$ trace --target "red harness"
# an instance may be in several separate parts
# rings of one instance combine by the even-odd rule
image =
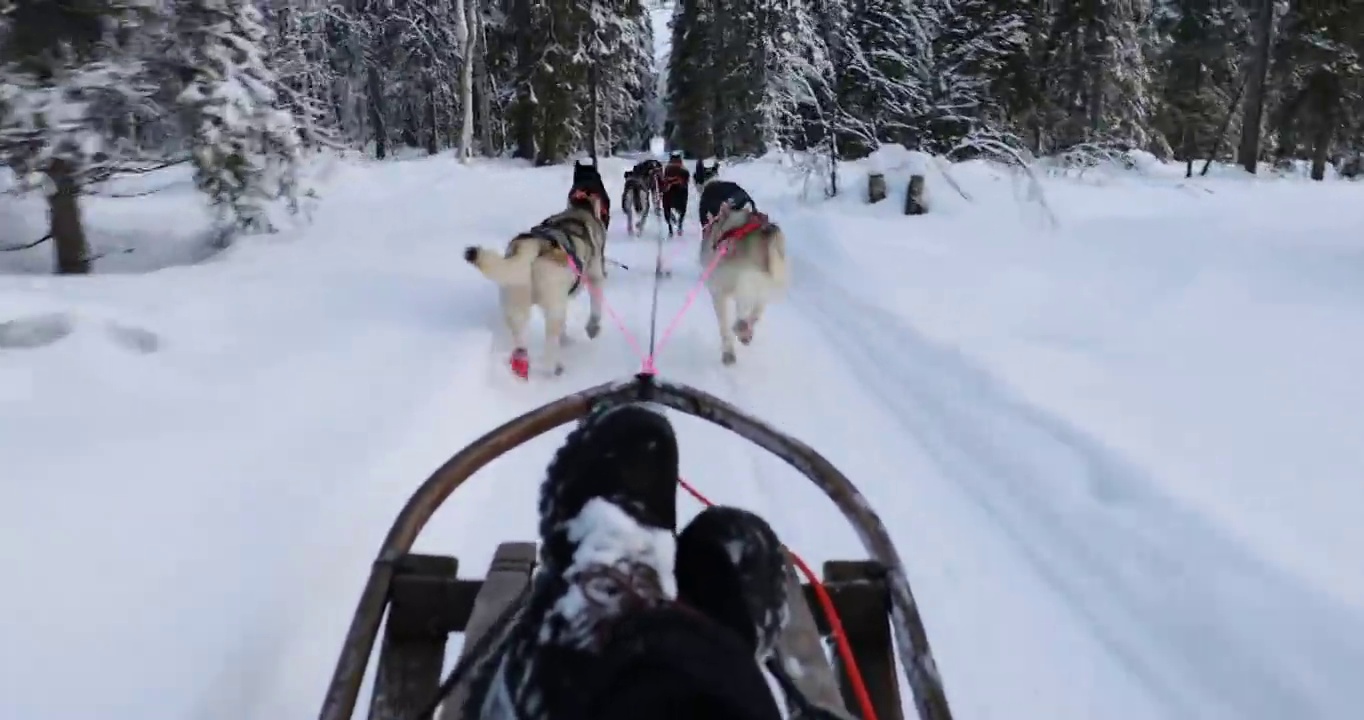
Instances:
[[[763,213],[753,212],[747,222],[742,225],[724,232],[717,240],[714,245],[716,248],[725,243],[738,241],[769,224],[767,216]]]
[[[596,198],[600,204],[600,217],[604,225],[608,225],[610,217],[610,206],[609,199],[598,194],[581,189],[576,189],[571,191],[569,196],[570,200],[588,201],[592,198]]]

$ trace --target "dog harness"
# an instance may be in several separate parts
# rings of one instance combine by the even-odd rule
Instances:
[[[566,234],[554,228],[543,225],[537,225],[529,230],[528,234],[550,242],[557,248],[566,253],[572,262],[574,271],[574,281],[568,292],[570,296],[577,291],[581,283],[585,267],[568,240]],[[575,224],[579,226],[583,235],[587,237],[587,227],[582,221],[566,218],[559,221],[565,224]]]
[[[666,167],[662,173],[659,182],[662,190],[665,191],[678,186],[685,187],[689,180],[691,174],[684,168],[677,165],[671,165]]]
[[[592,191],[581,188],[573,188],[569,194],[569,201],[589,201],[590,198],[596,197],[600,203],[601,210],[599,214],[604,226],[609,228],[610,212],[610,206],[609,199],[604,196]]]
[[[737,241],[769,225],[769,218],[764,214],[754,210],[744,224],[726,231],[714,242],[713,249],[717,249],[726,242]]]

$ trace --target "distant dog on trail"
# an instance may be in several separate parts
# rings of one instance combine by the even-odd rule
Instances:
[[[719,165],[718,161],[707,167],[702,160],[698,158],[694,177],[696,185],[702,191],[698,206],[699,222],[704,230],[714,219],[720,211],[722,205],[728,203],[734,210],[746,207],[756,210],[756,205],[750,195],[737,183],[718,179]]]
[[[703,233],[699,257],[702,267],[717,266],[705,283],[712,299],[721,337],[722,363],[729,366],[737,361],[734,336],[745,346],[752,342],[756,325],[759,321],[767,304],[785,289],[789,283],[784,234],[779,227],[753,208],[751,201],[739,208],[722,201],[713,221]],[[730,300],[735,302],[738,318],[731,325]]]
[[[663,167],[660,182],[662,210],[669,229],[669,236],[681,236],[689,197],[690,174],[684,166],[681,153],[675,152],[671,156],[667,165]]]
[[[575,193],[588,193],[597,197],[600,205],[599,218],[604,228],[609,229],[611,211],[609,197],[594,158],[589,164],[585,164],[580,161],[575,161],[574,168],[573,181],[569,193],[571,199]]]
[[[658,191],[663,165],[657,160],[649,159],[636,164],[631,170],[624,172],[625,186],[622,196],[621,204],[627,219],[627,233],[635,237],[641,234],[651,211],[658,203]],[[634,222],[637,215],[639,219],[638,223]]]
[[[512,371],[522,379],[528,378],[530,365],[525,332],[532,307],[538,305],[545,315],[545,359],[555,375],[561,374],[560,346],[568,341],[565,331],[569,301],[587,284],[589,290],[590,313],[585,330],[590,339],[599,335],[602,307],[601,287],[605,279],[604,252],[606,229],[600,219],[601,207],[598,196],[583,192],[570,197],[569,207],[516,236],[508,243],[504,254],[472,246],[465,249],[464,258],[499,287],[501,308],[515,345],[510,360]]]

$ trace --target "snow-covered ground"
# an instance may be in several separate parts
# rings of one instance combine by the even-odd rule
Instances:
[[[1044,179],[1054,230],[1003,171],[978,163],[952,169],[969,202],[930,172],[931,215],[904,218],[899,195],[870,208],[859,199],[868,163],[844,166],[845,197],[803,203],[785,171],[761,161],[728,169],[788,231],[794,285],[732,369],[721,368],[714,319],[704,299],[688,312],[657,362],[662,375],[717,393],[813,444],[857,482],[890,525],[909,570],[957,719],[1351,720],[1364,704],[1364,534],[1358,521],[1364,504],[1364,184],[1218,176],[1189,183],[1168,167]],[[157,272],[66,279],[28,273],[0,275],[0,381],[0,658],[0,717],[51,720],[280,720],[313,717],[374,551],[408,493],[450,454],[500,422],[569,391],[635,372],[640,362],[616,326],[585,340],[586,299],[575,304],[564,377],[513,381],[493,287],[460,258],[466,244],[493,246],[561,206],[571,170],[486,162],[464,168],[447,158],[335,167],[309,228],[245,243],[195,266],[204,217],[189,189],[91,206],[95,237],[125,237]],[[864,555],[830,502],[779,461],[716,428],[678,417],[685,476],[715,500],[760,510],[810,563]],[[534,491],[561,431],[500,458],[452,497],[417,544],[420,551],[459,555],[466,575],[480,575],[498,541],[534,537]],[[654,241],[627,238],[618,218],[607,252],[633,270],[612,269],[606,298],[633,335],[647,335]],[[677,271],[662,289],[660,324],[672,319],[698,276],[693,235],[668,247]],[[0,268],[32,271],[48,267],[46,250],[0,255]],[[890,153],[878,159],[899,187],[910,160]],[[609,161],[602,172],[615,199],[625,161]],[[4,198],[11,228],[34,217]]]

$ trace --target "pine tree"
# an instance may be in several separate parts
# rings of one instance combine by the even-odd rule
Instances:
[[[13,169],[27,190],[38,184],[46,185],[56,273],[81,274],[90,272],[89,250],[79,207],[79,197],[86,183],[105,178],[125,163],[148,160],[136,143],[131,120],[151,115],[146,101],[156,90],[144,81],[142,59],[127,50],[126,36],[135,28],[154,28],[155,17],[151,3],[92,0],[82,3],[54,3],[37,0],[13,0],[5,16],[5,29],[0,38],[0,162]]]
[[[973,133],[983,133],[996,139],[1026,135],[1034,112],[1041,100],[1037,88],[1040,80],[1031,57],[1034,25],[1038,22],[1039,4],[1025,0],[957,0],[941,8],[932,45],[934,52],[932,77],[940,78],[931,85],[937,91],[929,94],[932,117],[929,123],[930,147],[940,151],[951,150]]]
[[[1244,29],[1244,13],[1238,5],[1207,0],[1171,0],[1156,7],[1152,27],[1158,42],[1157,58],[1159,71],[1159,109],[1154,118],[1154,127],[1161,132],[1173,148],[1175,157],[1188,163],[1187,174],[1192,175],[1192,162],[1210,151],[1235,93],[1239,92],[1241,83],[1234,55],[1228,52]]]
[[[1322,180],[1340,126],[1351,127],[1351,116],[1359,118],[1361,87],[1364,83],[1364,9],[1356,3],[1322,3],[1297,0],[1289,5],[1275,51],[1275,70],[1272,74],[1284,99],[1272,122],[1280,140],[1278,154],[1282,158],[1299,156],[1299,144],[1306,145],[1312,162],[1311,176],[1317,180]]]
[[[1061,150],[1083,143],[1110,144],[1121,147],[1146,147],[1149,139],[1149,73],[1140,32],[1149,10],[1146,0],[1079,0],[1073,3],[1061,4],[1051,19],[1046,50],[1043,55],[1043,91],[1053,130],[1048,144],[1052,149]]]
[[[761,146],[757,152],[785,147],[803,149],[810,144],[809,120],[822,114],[831,104],[834,76],[827,47],[816,12],[805,0],[768,0],[762,38],[763,73],[758,112],[761,122]]]
[[[917,129],[913,124],[915,119],[926,116],[929,102],[925,85],[927,73],[918,56],[925,52],[930,40],[906,0],[867,0],[850,14],[846,32],[844,66],[838,81],[839,104],[849,115],[865,124],[866,132],[847,137],[840,143],[846,153],[853,157],[868,153],[880,142],[897,142],[913,147],[917,145]]]
[[[614,140],[612,150],[618,152],[648,150],[651,139],[659,133],[657,85],[659,78],[654,59],[655,50],[652,22],[648,9],[644,3],[636,2],[625,18],[621,51],[610,59],[608,76],[621,88],[610,107],[609,126]]]
[[[273,230],[267,214],[268,203],[282,197],[296,203],[300,142],[293,116],[278,106],[277,79],[264,65],[263,43],[265,32],[258,9],[248,0],[188,0],[180,6],[179,30],[187,45],[187,65],[195,69],[193,77],[180,96],[181,107],[193,126],[192,152],[196,185],[210,197],[223,222],[250,231]]]
[[[715,50],[711,40],[711,30],[715,23],[715,0],[677,0],[670,23],[671,41],[666,95],[667,115],[665,129],[668,145],[694,157],[709,157],[716,152],[713,132],[716,103],[717,80]]]

